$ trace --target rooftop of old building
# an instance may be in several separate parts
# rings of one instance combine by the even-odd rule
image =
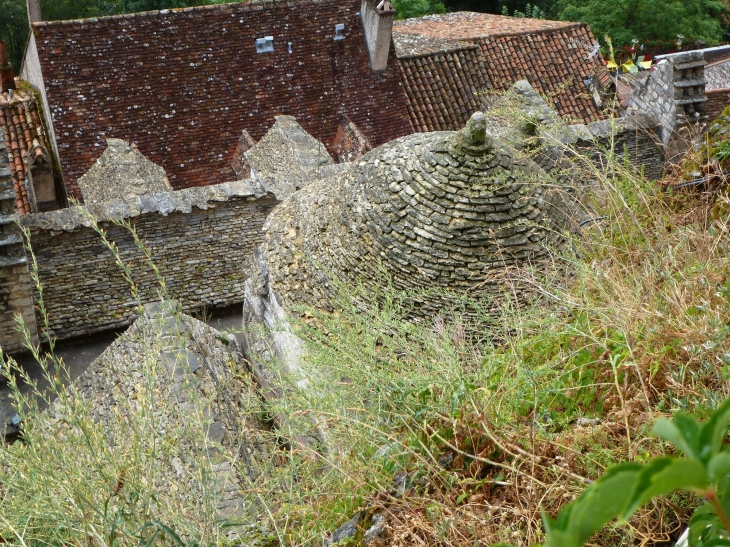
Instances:
[[[324,143],[331,154],[343,114],[350,118],[374,146],[412,132],[393,52],[387,69],[381,73],[371,72],[359,11],[359,0],[301,0],[293,1],[235,3],[79,20],[35,23],[32,38],[37,48],[61,164],[69,195],[80,198],[77,181],[103,152],[106,138],[120,138],[137,144],[141,153],[164,168],[174,189],[231,181],[236,177],[231,162],[243,129],[258,141],[273,124],[275,114],[294,115],[306,130]],[[272,51],[257,52],[256,40],[271,37]],[[344,25],[343,39],[335,39],[335,25]]]
[[[31,205],[25,182],[29,169],[29,158],[31,154],[38,154],[42,155],[48,153],[48,141],[39,111],[38,105],[33,94],[23,90],[20,81],[16,79],[18,89],[11,91],[0,92],[0,128],[4,129],[8,147],[9,164],[13,178],[17,210],[21,214],[31,213]]]
[[[515,81],[528,80],[540,93],[549,96],[561,117],[575,123],[586,123],[606,117],[595,104],[585,83],[603,63],[599,53],[594,52],[595,39],[588,24],[543,20],[466,12],[458,12],[400,21],[394,24],[394,42],[403,73],[404,87],[409,99],[409,112],[412,124],[419,130],[453,130],[462,126],[475,109],[486,107],[486,96],[491,91],[506,91]],[[453,101],[455,87],[463,101]]]

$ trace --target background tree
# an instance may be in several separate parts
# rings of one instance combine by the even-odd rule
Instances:
[[[11,64],[18,71],[20,67],[28,33],[28,27],[25,0],[0,0],[0,38],[6,41]]]
[[[436,0],[391,0],[392,5],[397,11],[397,18],[402,19],[446,12],[446,8],[443,2]]]
[[[669,43],[676,41],[678,33],[684,35],[684,44],[689,44],[701,39],[708,44],[715,44],[723,39],[724,32],[720,17],[728,11],[720,0],[558,0],[556,7],[557,16],[562,20],[586,22],[590,24],[595,36],[601,41],[604,35],[610,36],[615,46],[629,45],[634,38],[641,40],[662,40]]]

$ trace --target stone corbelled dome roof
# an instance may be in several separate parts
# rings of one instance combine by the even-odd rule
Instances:
[[[416,134],[401,138],[375,149],[340,175],[312,183],[275,208],[267,222],[265,239],[257,256],[261,270],[268,273],[269,286],[285,306],[302,302],[328,310],[334,289],[332,279],[352,284],[360,282],[372,289],[383,283],[382,268],[386,269],[394,286],[400,289],[445,289],[462,293],[501,295],[507,287],[519,299],[526,290],[519,283],[527,268],[544,267],[565,226],[565,196],[546,181],[549,176],[530,160],[516,157],[515,150],[495,145],[485,133],[485,117],[476,112],[462,131]],[[415,315],[425,315],[440,309],[450,298],[436,294],[419,299]]]

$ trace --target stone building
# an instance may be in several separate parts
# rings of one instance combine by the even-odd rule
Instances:
[[[288,308],[302,303],[330,310],[337,283],[353,286],[361,284],[373,294],[382,282],[384,273],[396,289],[431,292],[428,296],[414,297],[413,316],[422,317],[440,313],[451,305],[450,297],[441,290],[483,297],[497,307],[507,292],[518,302],[530,296],[531,277],[552,269],[552,251],[562,243],[562,234],[580,220],[571,214],[580,210],[565,190],[550,184],[550,176],[529,159],[487,136],[485,115],[476,112],[462,131],[415,134],[381,146],[344,168],[338,175],[311,183],[277,207],[267,221],[264,240],[249,269],[247,294]],[[261,303],[249,305],[249,310],[261,309]]]

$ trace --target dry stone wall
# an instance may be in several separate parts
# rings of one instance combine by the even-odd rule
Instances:
[[[659,135],[660,129],[654,116],[643,114],[636,114],[622,118],[598,121],[582,126],[570,126],[576,135],[574,147],[588,158],[600,169],[606,166],[608,161],[606,155],[608,151],[612,151],[620,160],[627,159],[629,167],[638,172],[642,171],[647,178],[656,180],[662,178],[664,171],[664,156]]]
[[[79,207],[24,217],[23,222],[30,230],[32,243],[38,260],[40,279],[44,287],[44,297],[53,336],[65,338],[127,326],[135,317],[135,302],[129,285],[123,278],[114,257],[91,226],[91,215],[99,220],[99,227],[105,230],[108,238],[116,243],[121,259],[129,265],[143,303],[158,300],[159,282],[127,228],[102,219],[127,220],[150,252],[171,297],[180,300],[184,309],[235,304],[243,300],[243,275],[241,264],[261,241],[263,224],[271,209],[278,203],[273,195],[251,181],[238,182],[143,196],[128,200]]]

